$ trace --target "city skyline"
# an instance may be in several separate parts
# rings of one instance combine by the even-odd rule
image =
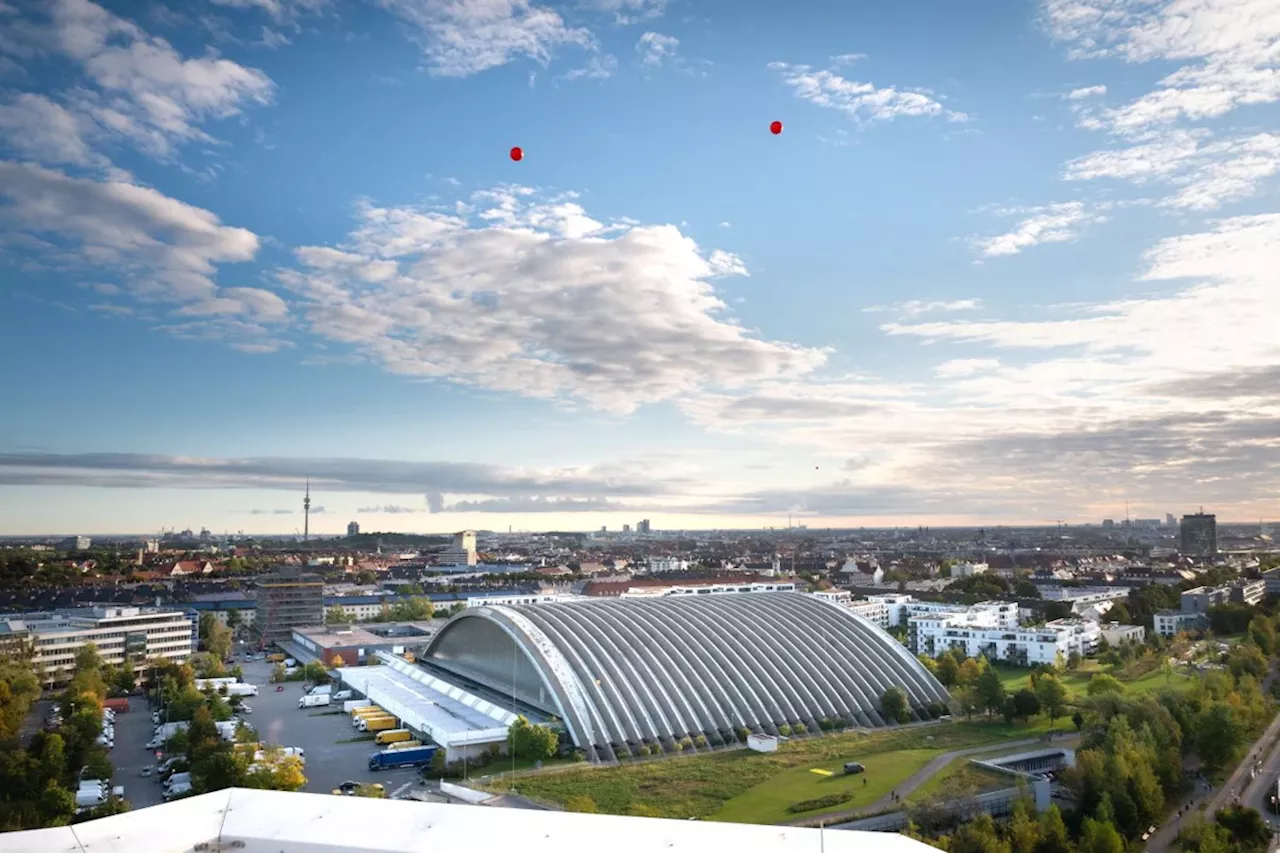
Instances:
[[[1211,3],[1051,0],[1011,7],[913,2],[861,8],[667,0],[477,3],[201,0],[193,4],[0,0],[0,349],[11,416],[0,427],[0,534],[139,531],[192,524],[259,534],[302,525],[301,492],[311,477],[313,534],[335,535],[352,519],[369,529],[599,529],[650,517],[656,529],[775,528],[788,514],[813,527],[993,525],[1085,521],[1210,509],[1224,519],[1280,519],[1280,346],[1274,340],[1280,261],[1280,89],[1274,85],[1280,24],[1265,0],[1235,0],[1229,17]]]

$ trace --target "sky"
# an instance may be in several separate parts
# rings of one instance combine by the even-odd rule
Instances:
[[[1273,0],[903,0],[891,4],[726,0],[187,0],[183,3],[0,0],[0,528],[0,534],[154,532],[167,527],[287,534],[301,528],[302,489],[310,477],[313,532],[398,531],[618,529],[646,517],[660,529],[1052,523],[1210,511],[1230,520],[1280,519],[1280,9]]]

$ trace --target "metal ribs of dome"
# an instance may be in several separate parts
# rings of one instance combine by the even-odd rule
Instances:
[[[714,745],[742,727],[777,734],[779,725],[800,723],[817,732],[819,719],[830,718],[868,727],[887,725],[879,711],[882,694],[890,687],[901,687],[916,714],[928,703],[950,701],[946,691],[912,654],[881,630],[842,606],[806,594],[779,592],[598,600],[511,606],[481,606],[463,611],[442,629],[427,649],[427,657],[447,634],[466,631],[470,619],[495,621],[520,647],[545,684],[575,743],[593,758],[608,758],[643,743],[663,743],[703,734]]]

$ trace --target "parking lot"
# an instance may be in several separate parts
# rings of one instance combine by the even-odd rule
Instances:
[[[341,712],[341,705],[324,708],[298,709],[297,702],[303,691],[302,682],[285,682],[283,692],[276,692],[276,686],[269,683],[271,665],[261,660],[241,664],[245,681],[259,686],[259,695],[247,700],[253,711],[242,718],[256,729],[264,742],[284,746],[302,747],[306,759],[305,772],[308,782],[304,790],[326,794],[345,780],[383,783],[389,796],[407,784],[412,784],[419,779],[416,769],[411,768],[373,772],[368,771],[368,756],[378,748],[371,740],[353,740],[361,735],[352,727],[350,716]]]
[[[263,661],[241,663],[245,682],[259,686],[259,695],[245,699],[252,711],[239,717],[257,730],[263,742],[283,746],[302,747],[305,755],[306,792],[329,793],[343,781],[380,782],[385,786],[388,796],[406,790],[420,779],[413,768],[371,772],[367,768],[368,755],[377,749],[372,740],[355,740],[361,736],[351,725],[350,716],[341,712],[341,707],[299,709],[296,704],[303,691],[302,682],[286,682],[281,693],[269,681],[271,665]],[[113,785],[125,785],[125,795],[134,809],[162,803],[161,784],[156,776],[141,777],[142,770],[156,766],[155,752],[144,748],[154,732],[149,704],[144,697],[132,697],[129,712],[115,715],[115,744],[109,756],[116,768]]]

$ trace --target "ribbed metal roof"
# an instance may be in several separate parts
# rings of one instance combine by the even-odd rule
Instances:
[[[461,613],[440,631],[426,655],[445,668],[523,694],[530,692],[513,670],[508,684],[496,683],[512,654],[491,641],[494,625],[520,647],[578,745],[607,759],[620,748],[705,734],[712,743],[743,726],[775,734],[780,725],[802,723],[815,731],[824,716],[868,727],[887,725],[879,710],[881,697],[890,686],[905,689],[912,708],[949,700],[945,689],[908,651],[885,632],[841,606],[806,594],[779,592],[591,600],[530,605],[473,607]]]

